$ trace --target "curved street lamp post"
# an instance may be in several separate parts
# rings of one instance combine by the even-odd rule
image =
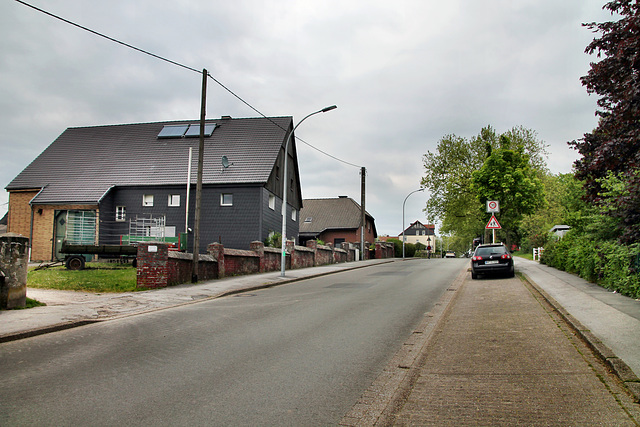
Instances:
[[[403,216],[402,237],[403,235],[402,244],[402,255],[403,261],[405,258],[405,244],[406,238],[405,231],[405,205],[407,200],[411,194],[424,191],[424,187],[420,189],[416,190],[408,194],[404,200],[403,205]]]
[[[331,106],[327,107],[309,114],[302,119],[292,130],[287,136],[284,151],[284,171],[283,186],[282,217],[281,249],[281,277],[285,277],[286,251],[286,226],[287,220],[286,215],[286,211],[288,187],[287,171],[288,159],[288,149],[289,143],[297,127],[309,117],[313,115],[330,111],[337,108],[336,104]]]

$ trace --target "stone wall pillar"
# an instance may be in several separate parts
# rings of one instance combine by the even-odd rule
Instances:
[[[208,251],[212,258],[217,261],[218,269],[218,278],[222,278],[226,275],[225,271],[225,267],[224,246],[220,243],[216,243],[208,244]]]
[[[167,287],[169,278],[168,265],[168,244],[160,242],[138,242],[136,262],[137,262],[137,287],[150,289],[154,288]]]
[[[28,253],[29,239],[21,235],[13,233],[9,233],[0,236],[0,309],[24,308],[26,304],[26,292],[28,260]]]
[[[250,243],[250,249],[258,254],[260,258],[260,264],[259,269],[260,273],[262,273],[266,271],[266,262],[264,254],[264,243],[260,241],[254,241]]]
[[[286,251],[290,254],[289,259],[289,269],[293,269],[297,268],[296,261],[295,245],[295,241],[291,240],[287,240],[285,246]]]

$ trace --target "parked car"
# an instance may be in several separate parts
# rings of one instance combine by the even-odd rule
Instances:
[[[446,251],[445,256],[445,258],[455,258],[456,256],[455,252],[453,251]]]
[[[515,273],[513,258],[511,254],[503,244],[485,244],[477,246],[471,259],[472,279],[477,279],[479,274],[492,274],[494,273],[503,274],[509,277],[514,277]]]

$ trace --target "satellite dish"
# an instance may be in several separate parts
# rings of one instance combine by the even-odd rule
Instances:
[[[222,165],[225,169],[229,167],[230,165],[228,158],[226,156],[222,156],[221,163],[222,161]]]

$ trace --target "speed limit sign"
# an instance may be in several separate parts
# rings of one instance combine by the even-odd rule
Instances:
[[[497,201],[488,201],[486,202],[487,210],[485,210],[489,213],[492,213],[499,212],[499,202]]]

